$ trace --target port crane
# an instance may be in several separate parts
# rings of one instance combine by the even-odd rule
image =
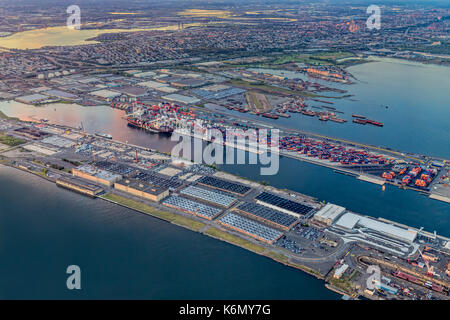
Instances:
[[[83,137],[87,136],[86,135],[86,132],[82,122],[80,124],[80,129],[82,132]]]
[[[427,268],[427,275],[432,276],[436,275],[435,274],[434,270],[434,266],[430,266],[428,259],[426,259],[423,255],[422,250],[421,252],[420,247],[418,250],[420,255],[424,262]]]

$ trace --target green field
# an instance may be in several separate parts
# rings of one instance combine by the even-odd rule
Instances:
[[[13,147],[26,143],[26,140],[21,139],[8,135],[1,133],[0,134],[0,143],[8,146]]]
[[[330,65],[337,64],[337,60],[354,56],[351,52],[334,51],[324,52],[309,54],[292,54],[283,56],[275,60],[273,63],[278,65],[288,63],[302,63],[316,65]]]
[[[114,194],[110,193],[100,196],[103,198],[125,206],[130,208],[159,218],[188,228],[197,231],[204,227],[205,224],[174,214],[170,212],[157,209],[153,207],[137,201]]]
[[[275,260],[285,263],[288,263],[289,261],[288,257],[284,255],[274,251],[269,251],[267,255]]]
[[[311,97],[319,98],[322,97],[326,98],[330,98],[330,97],[319,95],[305,91],[297,91],[285,89],[264,84],[260,83],[252,83],[245,81],[237,79],[233,79],[229,81],[233,85],[239,86],[240,87],[244,87],[248,89],[252,89],[259,90],[270,93],[280,93],[290,95],[295,95]]]
[[[261,246],[255,244],[251,242],[241,238],[233,235],[227,232],[212,227],[207,230],[206,230],[205,234],[218,238],[231,243],[245,248],[252,251],[259,253],[263,253],[265,252],[265,248]]]

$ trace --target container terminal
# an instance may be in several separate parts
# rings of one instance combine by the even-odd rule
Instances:
[[[379,218],[368,217],[331,203],[322,203],[311,197],[288,190],[281,190],[237,177],[205,165],[171,157],[150,149],[119,142],[102,136],[88,134],[82,130],[48,124],[40,125],[14,120],[2,119],[0,123],[0,130],[9,137],[10,145],[0,151],[1,163],[36,174],[65,188],[133,209],[139,212],[159,218],[224,241],[237,245],[324,280],[328,288],[356,299],[449,299],[450,277],[450,239],[427,231]],[[367,266],[376,264],[380,268],[381,278],[368,287]],[[30,130],[38,134],[24,136],[18,133]],[[17,131],[20,127],[30,129]]]
[[[390,184],[403,189],[411,189],[427,195],[434,199],[443,201],[450,202],[449,194],[439,185],[443,185],[448,177],[445,173],[445,168],[450,162],[449,160],[429,158],[422,155],[408,154],[390,149],[360,144],[355,142],[342,140],[298,131],[286,128],[280,128],[280,139],[278,144],[272,143],[270,134],[266,140],[262,140],[258,135],[259,130],[273,128],[267,124],[236,118],[236,119],[213,113],[193,108],[185,107],[172,103],[161,103],[157,105],[149,105],[141,102],[137,102],[127,106],[127,124],[154,133],[175,133],[189,136],[209,142],[216,142],[211,135],[211,130],[219,130],[223,136],[225,146],[229,146],[255,153],[261,153],[262,148],[276,147],[280,155],[332,168],[338,172],[354,176],[361,180],[381,185]],[[353,115],[354,119],[375,125],[383,125],[360,115]],[[242,139],[243,143],[230,144],[230,139]],[[237,136],[228,137],[225,135],[233,129]],[[252,130],[256,130],[255,134],[246,134]]]

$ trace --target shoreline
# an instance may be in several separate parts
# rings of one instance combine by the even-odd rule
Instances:
[[[113,200],[105,198],[101,194],[90,198],[97,199],[125,208],[144,215],[150,216],[157,219],[186,229],[232,245],[270,259],[276,262],[292,268],[297,269],[319,280],[323,281],[326,288],[339,294],[346,294],[330,288],[327,285],[326,277],[317,272],[315,272],[310,268],[304,265],[291,262],[284,254],[273,251],[262,246],[258,246],[263,250],[259,252],[235,242],[233,242],[222,237],[207,233],[208,230],[213,229],[226,233],[234,237],[238,237],[224,229],[222,230],[217,228],[217,226],[210,226],[206,225],[198,230],[182,224],[177,223],[156,215],[152,214]],[[22,171],[22,172],[32,174],[37,177],[43,179],[56,185],[55,181],[50,178],[42,176],[37,173],[7,164],[0,164],[0,168],[2,166]],[[288,260],[286,262],[281,259],[274,256],[279,255],[284,257]],[[256,245],[246,239],[239,237],[241,239],[254,245]],[[89,197],[88,195],[80,194],[78,195]],[[66,189],[67,190],[76,193],[74,190]],[[197,222],[193,219],[189,219],[192,221]],[[204,232],[205,227],[208,227]],[[158,210],[160,209],[154,208]]]

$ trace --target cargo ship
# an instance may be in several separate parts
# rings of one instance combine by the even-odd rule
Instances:
[[[150,123],[135,118],[129,117],[128,119],[127,117],[128,126],[135,128],[143,129],[144,130],[153,133],[171,134],[174,130],[173,127],[164,124],[160,125],[157,123]]]
[[[329,120],[332,121],[340,123],[344,123],[348,121],[346,120],[341,118],[331,117],[330,116]]]
[[[383,125],[383,123],[368,119],[367,118],[366,123],[367,123],[377,126],[378,126],[382,127]]]
[[[355,114],[353,114],[352,117],[356,118],[365,119],[366,117],[361,115]]]
[[[262,116],[268,118],[274,119],[278,119],[279,117],[280,116],[268,113],[263,113]]]
[[[365,125],[367,122],[367,121],[362,119],[356,118],[352,120],[354,121],[352,122]]]
[[[370,124],[381,127],[383,126],[383,123],[368,119],[364,119],[356,118],[352,120],[354,121],[352,122],[365,125],[366,124]]]
[[[99,132],[95,132],[95,136],[102,137],[102,138],[111,139],[113,138],[112,135]]]
[[[304,115],[311,116],[315,116],[316,114],[315,112],[308,110],[303,110],[300,112]]]

